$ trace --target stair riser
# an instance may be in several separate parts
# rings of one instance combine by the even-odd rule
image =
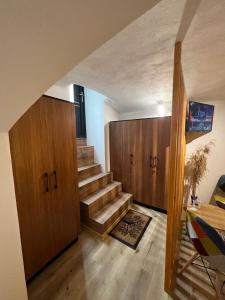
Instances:
[[[94,164],[94,147],[90,147],[92,146],[88,147],[77,147],[77,153],[78,167],[86,166],[89,165]]]
[[[91,182],[87,184],[86,185],[79,188],[80,199],[82,200],[83,199],[89,195],[97,191],[102,188],[108,184],[112,182],[112,173],[109,173],[93,182]]]
[[[86,139],[81,138],[77,138],[79,139],[76,139],[76,142],[77,146],[86,146]]]
[[[129,209],[130,201],[131,200],[129,200],[125,202],[124,205],[119,208],[107,221],[103,224],[98,223],[91,219],[87,218],[81,216],[82,220],[82,223],[89,227],[93,230],[97,232],[102,235],[106,233],[109,229],[111,229],[115,222],[120,220],[120,216],[124,213]]]
[[[94,166],[90,168],[80,171],[78,174],[79,181],[85,180],[86,179],[92,176],[94,176],[100,173],[101,173],[101,166],[99,165],[95,165],[97,166]]]
[[[103,233],[107,231],[115,222],[121,215],[125,210],[128,210],[130,204],[130,200],[129,200],[114,214],[113,215],[113,216],[109,219],[107,221],[103,226],[102,230],[104,230],[100,233]]]
[[[120,184],[116,186],[111,190],[107,192],[102,196],[97,199],[94,203],[88,206],[82,203],[81,202],[82,210],[83,212],[90,217],[94,215],[97,211],[101,210],[106,204],[119,195],[119,194],[122,190],[122,184]]]
[[[107,193],[103,196],[99,198],[96,204],[96,202],[91,205],[89,209],[89,215],[90,217],[94,215],[95,213],[101,209],[109,202],[113,199],[118,196],[118,195],[122,190],[122,184],[119,184],[121,185],[115,187],[114,189]]]

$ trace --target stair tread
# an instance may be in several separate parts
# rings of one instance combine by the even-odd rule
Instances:
[[[104,177],[108,175],[109,174],[111,173],[109,172],[107,173],[101,173],[94,176],[92,176],[86,179],[79,182],[79,188],[84,186],[99,179]]]
[[[95,192],[89,196],[88,196],[85,198],[79,201],[87,205],[91,205],[93,203],[106,193],[112,190],[116,187],[122,183],[115,181],[113,181],[113,182],[107,185],[101,189],[99,191]]]
[[[121,192],[119,196],[115,198],[99,211],[92,217],[90,218],[93,220],[98,223],[103,224],[109,219],[113,216],[114,213],[128,201],[131,196],[131,194]]]
[[[77,148],[94,148],[94,146],[86,145],[77,145]]]
[[[78,168],[78,172],[80,172],[88,169],[96,166],[99,166],[101,164],[95,163],[90,165],[80,167]]]
[[[86,138],[76,138],[76,142],[77,146],[82,145],[86,145],[86,141],[87,143]]]

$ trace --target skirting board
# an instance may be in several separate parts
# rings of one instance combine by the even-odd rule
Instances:
[[[36,273],[30,278],[25,282],[28,284],[36,277],[45,269],[58,258],[70,247],[75,243],[78,241],[78,237],[75,239],[69,244],[61,251],[54,257],[48,262]]]
[[[167,214],[167,210],[166,210],[152,206],[144,204],[135,200],[133,200],[133,204],[134,203],[141,206],[152,209],[159,212],[166,214]]]

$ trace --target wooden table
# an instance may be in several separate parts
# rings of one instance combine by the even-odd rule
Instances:
[[[200,208],[197,208],[197,210],[191,210],[192,206],[188,206],[188,210],[193,212],[195,214],[201,218],[210,225],[215,228],[220,230],[225,231],[225,210],[216,206],[209,204],[201,204]]]

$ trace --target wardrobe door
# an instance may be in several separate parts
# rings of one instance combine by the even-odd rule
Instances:
[[[141,176],[142,180],[142,191],[141,196],[139,201],[150,206],[161,209],[165,210],[167,209],[166,200],[166,184],[168,168],[168,160],[170,137],[170,120],[169,116],[164,118],[157,118],[142,120],[142,149],[141,153],[142,157],[142,172]]]
[[[74,106],[70,103],[65,101],[50,99],[43,97],[46,103],[48,110],[48,123],[51,140],[50,141],[52,146],[51,151],[51,156],[52,164],[50,172],[51,174],[51,184],[52,188],[51,192],[53,205],[52,208],[54,229],[55,245],[56,254],[61,251],[75,239],[76,239],[78,235],[80,219],[79,214],[78,182],[77,169],[75,139],[76,135],[75,126],[75,113]]]
[[[152,202],[154,190],[152,180],[153,174],[152,163],[153,165],[152,150],[152,139],[153,123],[154,123],[153,119],[144,119],[139,121],[139,129],[137,133],[139,142],[136,147],[138,155],[137,156],[137,161],[135,166],[135,170],[134,177],[135,182],[134,186],[138,189],[133,198],[137,201],[147,205],[153,205]]]
[[[142,179],[143,181],[142,174],[142,161],[143,157],[142,153],[143,149],[142,143],[142,124],[141,120],[132,120],[134,121],[130,121],[130,133],[130,146],[129,144],[131,156],[130,186],[130,193],[132,193],[134,198],[134,200],[141,202],[143,190],[142,189]]]
[[[136,162],[137,160],[136,155],[137,155],[136,151],[137,125],[137,121],[133,120],[129,120],[131,121],[123,121],[122,133],[123,135],[122,156],[122,162],[120,167],[122,170],[122,177],[123,191],[129,193],[133,194],[135,192],[133,178],[134,171],[136,167]]]
[[[164,118],[157,118],[157,134],[154,140],[154,154],[156,157],[155,178],[154,177],[155,193],[155,200],[154,200],[157,205],[157,207],[162,209],[167,210],[167,199],[166,190],[168,174],[169,166],[169,153],[170,137],[170,133],[171,117],[166,117]]]
[[[49,137],[47,129],[48,116],[46,108],[43,102],[39,100],[22,116],[12,128],[9,133],[13,168],[16,197],[19,221],[24,262],[26,279],[28,279],[44,266],[54,255],[55,251],[53,230],[52,229],[51,197],[50,193],[49,152]]]
[[[123,134],[124,122],[110,122],[110,169],[113,173],[113,179],[122,182],[123,178],[122,168],[123,154]]]

